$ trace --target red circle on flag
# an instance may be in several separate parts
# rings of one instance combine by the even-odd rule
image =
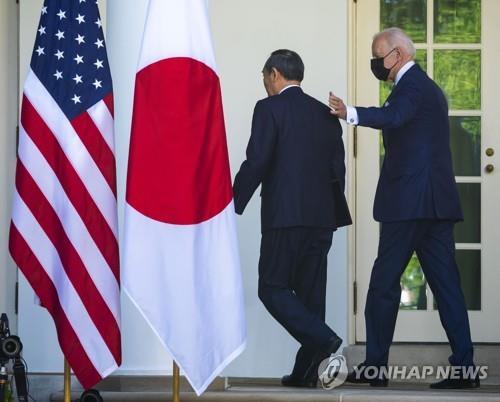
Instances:
[[[155,220],[173,224],[196,224],[214,217],[228,205],[232,198],[232,191],[219,78],[212,69],[200,62],[190,58],[170,58],[151,64],[139,72],[136,78],[126,195],[127,203],[143,214]]]

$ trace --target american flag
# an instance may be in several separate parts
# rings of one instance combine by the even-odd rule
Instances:
[[[19,143],[9,247],[11,254],[39,298],[41,305],[47,309],[54,320],[61,349],[81,384],[86,388],[90,388],[121,365],[120,308],[120,288],[117,227],[116,178],[115,170],[112,84],[99,12],[96,0],[45,0],[42,10],[29,72],[25,82],[21,113]]]

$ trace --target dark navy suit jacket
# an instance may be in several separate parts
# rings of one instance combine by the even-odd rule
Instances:
[[[382,107],[356,107],[360,125],[382,130],[385,150],[385,155],[376,193],[374,207],[374,219],[381,222],[389,222],[422,219],[462,220],[463,217],[453,171],[450,147],[450,137],[447,101],[442,91],[418,65],[414,65],[403,75]]]
[[[300,226],[336,228],[350,223],[350,218],[343,193],[345,180],[344,149],[342,138],[342,129],[337,118],[331,115],[328,107],[306,94],[298,87],[290,87],[280,94],[261,100],[256,104],[253,117],[251,134],[246,153],[247,159],[243,162],[234,182],[234,199],[236,213],[241,214],[258,186],[262,183],[261,227],[263,231],[270,229]]]

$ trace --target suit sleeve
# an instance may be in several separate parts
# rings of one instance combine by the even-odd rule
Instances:
[[[345,163],[345,151],[344,144],[342,138],[342,128],[340,124],[337,119],[335,126],[335,132],[336,140],[333,161],[332,165],[334,178],[339,181],[341,186],[342,192],[346,191],[345,190],[345,176],[346,172]]]
[[[252,122],[251,134],[246,153],[246,159],[242,164],[239,171],[236,176],[233,187],[236,214],[242,214],[253,194],[264,178],[272,159],[276,142],[277,135],[275,123],[272,112],[268,104],[259,101],[255,107]]]
[[[390,99],[389,105],[384,107],[356,107],[359,120],[358,125],[379,129],[392,128],[397,128],[402,126],[415,117],[423,97],[423,88],[414,82],[406,83],[404,88],[401,88],[397,95]]]

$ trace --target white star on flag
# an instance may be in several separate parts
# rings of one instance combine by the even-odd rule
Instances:
[[[74,78],[72,79],[76,82],[74,83],[77,84],[84,82],[82,80],[82,76],[81,76],[77,74],[76,74]]]
[[[78,43],[79,44],[85,43],[84,37],[85,39],[85,37],[80,34],[79,33],[75,39]]]
[[[75,58],[73,59],[78,63],[76,64],[84,63],[83,60],[83,56],[81,56],[77,54]]]

